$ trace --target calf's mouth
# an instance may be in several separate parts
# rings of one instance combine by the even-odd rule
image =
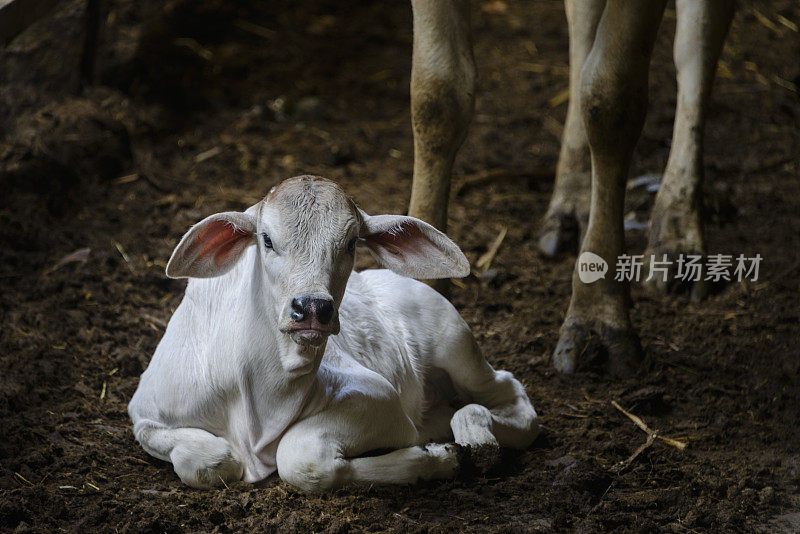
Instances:
[[[329,335],[336,333],[330,324],[322,324],[313,317],[300,322],[292,321],[282,330],[289,335],[294,342],[302,346],[309,346],[314,347],[319,346],[325,342]]]

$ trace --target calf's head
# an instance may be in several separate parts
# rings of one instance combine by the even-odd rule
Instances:
[[[275,328],[302,347],[320,347],[330,335],[339,332],[338,311],[354,261],[356,246],[366,246],[382,265],[404,276],[425,279],[463,277],[469,273],[469,263],[458,247],[445,235],[426,223],[415,218],[396,215],[369,216],[358,208],[336,183],[319,177],[301,176],[286,180],[272,189],[264,199],[244,212],[225,212],[211,215],[191,228],[176,248],[166,268],[167,276],[174,278],[209,278],[228,274],[249,246],[258,246],[256,271],[237,271],[258,278],[269,317],[276,318]]]

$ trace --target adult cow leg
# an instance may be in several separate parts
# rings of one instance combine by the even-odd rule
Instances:
[[[605,5],[605,0],[564,0],[569,30],[569,49],[570,75],[569,90],[570,96],[557,167],[554,189],[540,232],[539,247],[543,254],[551,257],[564,250],[578,250],[580,235],[588,223],[591,191],[591,165],[589,145],[580,106],[580,73],[594,41],[597,27]]]
[[[733,2],[729,0],[678,0],[676,4],[677,12],[677,25],[674,49],[674,59],[677,71],[678,87],[678,101],[671,149],[665,173],[651,216],[648,247],[645,256],[646,260],[653,256],[660,261],[665,254],[673,262],[681,255],[702,255],[706,253],[700,209],[703,172],[703,144],[707,105],[710,97],[716,65],[734,12]],[[647,284],[661,293],[682,287],[672,280],[654,276]],[[705,284],[701,281],[691,285],[692,297],[701,298],[705,295]]]
[[[591,252],[603,258],[610,268],[607,276],[590,283],[583,283],[579,276],[580,256],[573,274],[571,301],[553,357],[554,366],[564,373],[571,373],[591,360],[606,358],[611,374],[620,375],[629,374],[640,357],[641,349],[629,317],[629,287],[625,282],[615,280],[614,272],[617,258],[624,252],[623,209],[626,181],[633,151],[645,119],[647,104],[649,62],[653,44],[662,15],[665,1],[633,2],[626,0],[609,0],[599,23],[594,44],[581,73],[580,102],[591,152],[592,178],[591,208],[588,227],[580,253]]]
[[[469,0],[412,0],[414,34],[411,82],[411,107],[414,138],[414,170],[409,215],[424,220],[442,231],[446,230],[448,198],[453,161],[465,137],[473,113],[474,101],[475,73],[470,30]]]

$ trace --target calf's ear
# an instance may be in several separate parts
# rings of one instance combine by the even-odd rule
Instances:
[[[220,276],[229,271],[238,260],[242,253],[249,245],[254,244],[255,220],[250,214],[239,212],[224,212],[209,216],[192,227],[183,237],[171,256],[166,268],[166,275],[171,278],[210,278]]]
[[[469,262],[460,249],[450,238],[427,223],[413,217],[394,215],[386,215],[370,216],[361,211],[363,221],[360,235],[362,244],[366,245],[370,251],[383,266],[403,276],[420,279],[459,278],[467,276],[470,271]]]

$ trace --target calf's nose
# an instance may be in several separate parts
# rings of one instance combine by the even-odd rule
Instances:
[[[299,322],[304,320],[311,314],[311,297],[304,296],[292,299],[291,308],[292,308],[291,317],[294,321]]]
[[[309,318],[313,315],[320,324],[325,325],[330,323],[334,314],[334,308],[333,301],[329,299],[316,298],[309,296],[302,296],[293,299],[291,305],[292,310],[291,317],[295,322],[300,322]]]
[[[333,316],[334,310],[333,301],[328,299],[312,299],[312,306],[317,319],[321,324],[325,325],[329,324]]]

